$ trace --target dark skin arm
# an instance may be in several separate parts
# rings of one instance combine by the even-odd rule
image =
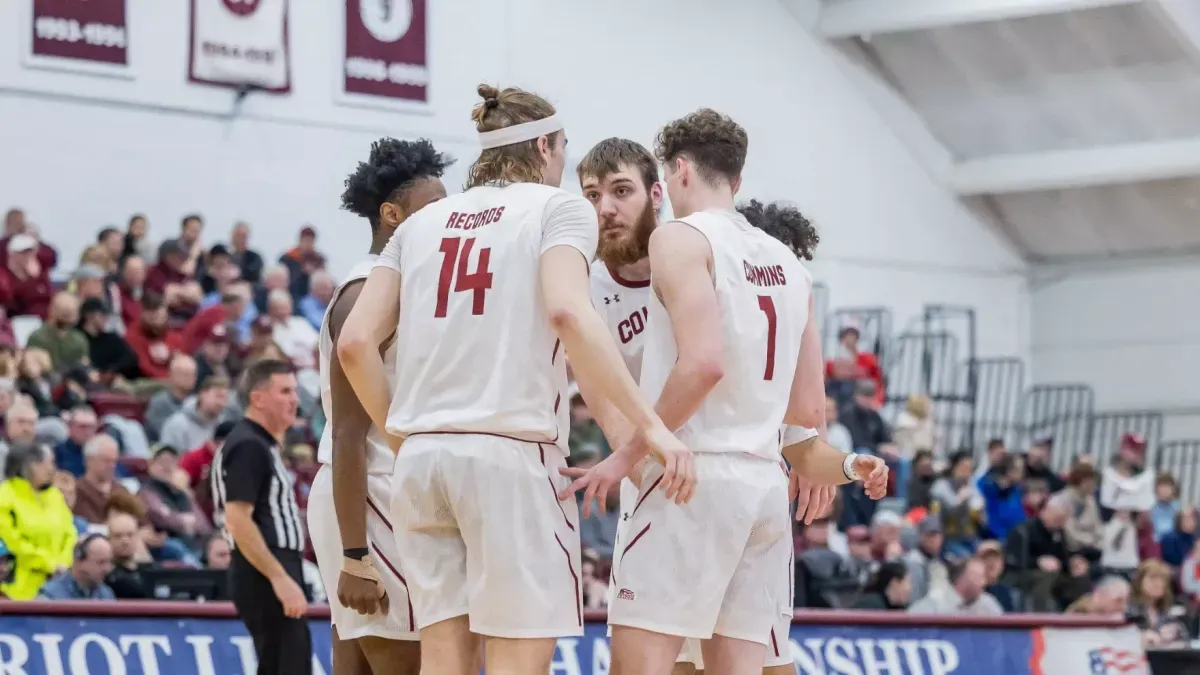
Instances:
[[[330,355],[330,379],[332,410],[331,426],[334,458],[332,483],[334,507],[343,545],[345,549],[368,548],[366,529],[367,460],[366,441],[371,425],[370,417],[359,401],[345,374],[337,354],[337,343],[341,330],[363,287],[363,281],[357,281],[344,288],[332,307],[327,321],[333,346]],[[380,598],[372,582],[343,573],[340,577],[337,591],[339,599],[344,605],[362,614],[372,614],[388,611],[387,597]]]

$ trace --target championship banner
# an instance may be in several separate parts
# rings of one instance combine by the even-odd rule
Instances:
[[[428,56],[428,0],[343,0],[344,9],[341,36],[343,47],[340,57],[342,74],[338,81],[337,102],[346,105],[378,106],[422,109],[428,104],[429,67]]]
[[[129,50],[129,28],[127,0],[19,0],[28,8],[23,30],[27,36],[23,53],[23,63],[30,67],[42,67],[82,73],[131,77]]]
[[[189,78],[190,82],[229,87],[252,86],[276,93],[290,92],[290,66],[288,48],[288,0],[191,0]]]

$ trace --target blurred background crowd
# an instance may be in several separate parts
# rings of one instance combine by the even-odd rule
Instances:
[[[159,238],[142,216],[133,216],[124,228],[103,227],[77,261],[64,261],[20,209],[6,213],[0,251],[0,414],[4,418],[0,450],[0,592],[13,599],[127,599],[220,596],[223,585],[194,583],[228,566],[230,547],[215,529],[208,467],[242,407],[235,383],[243,367],[261,358],[287,358],[300,369],[301,411],[284,450],[302,509],[316,468],[313,449],[325,422],[319,402],[316,350],[321,319],[335,287],[311,226],[299,229],[295,245],[273,262],[254,250],[250,225],[235,223],[223,243],[203,246],[204,218],[190,214]],[[874,503],[856,487],[842,487],[832,513],[809,525],[795,524],[795,606],[992,615],[1008,612],[1128,613],[1136,618],[1148,645],[1180,645],[1195,637],[1200,603],[1200,552],[1195,505],[1182,500],[1175,476],[1147,465],[1145,437],[1123,432],[1106,461],[1046,435],[1012,448],[1001,437],[962,447],[937,419],[930,398],[916,394],[888,407],[889,367],[874,350],[862,347],[859,327],[842,325],[833,333],[827,372],[829,442],[844,451],[870,452],[885,457],[893,469],[889,498]],[[582,520],[586,606],[604,608],[620,513],[612,510]],[[571,464],[587,467],[611,451],[578,394],[571,401]],[[309,563],[310,593],[325,598],[315,567]]]

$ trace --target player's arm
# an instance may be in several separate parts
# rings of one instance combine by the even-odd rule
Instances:
[[[710,269],[712,252],[708,239],[696,229],[680,221],[671,221],[657,228],[651,236],[649,246],[654,291],[658,294],[669,317],[675,338],[678,356],[656,405],[656,411],[670,430],[678,430],[698,410],[704,399],[723,377],[723,355],[724,345],[720,309]]]
[[[376,265],[371,271],[344,323],[335,350],[338,361],[357,399],[374,425],[381,430],[386,430],[386,418],[391,399],[381,347],[395,329],[398,322],[401,279],[399,268],[399,232],[396,232],[385,247]]]

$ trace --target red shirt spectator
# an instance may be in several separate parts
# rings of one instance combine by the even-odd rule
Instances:
[[[144,377],[156,379],[165,379],[168,375],[170,360],[174,353],[182,350],[182,341],[178,334],[168,330],[167,324],[168,320],[166,306],[161,296],[148,294],[142,297],[140,321],[127,329],[126,340],[138,356],[139,369]]]
[[[877,403],[882,405],[885,396],[882,370],[879,365],[877,357],[873,353],[860,351],[858,347],[860,334],[857,328],[850,326],[840,329],[838,337],[838,354],[826,362],[826,380],[847,381],[871,380],[876,383]]]
[[[36,250],[36,259],[44,271],[48,272],[56,267],[58,253],[53,247],[38,240],[36,227],[26,221],[24,211],[15,208],[9,210],[5,216],[3,236],[0,240],[0,267],[7,267],[8,245],[12,237],[23,234],[33,237],[37,243]]]
[[[147,273],[145,261],[139,255],[130,255],[122,261],[119,284],[121,319],[126,327],[131,327],[138,324],[141,312],[141,305]]]
[[[245,301],[241,295],[233,293],[223,295],[220,303],[201,310],[182,328],[182,336],[184,348],[188,353],[193,353],[200,348],[202,344],[212,336],[216,327],[237,321],[243,313]]]
[[[182,265],[186,262],[186,253],[174,242],[169,241],[160,246],[159,261],[147,271],[144,284],[144,290],[166,296],[168,286],[184,284],[192,280],[182,269]]]
[[[4,249],[8,254],[6,261],[0,269],[0,298],[9,316],[31,315],[45,318],[53,292],[47,269],[36,260],[37,241],[30,235],[20,234],[8,239]]]

